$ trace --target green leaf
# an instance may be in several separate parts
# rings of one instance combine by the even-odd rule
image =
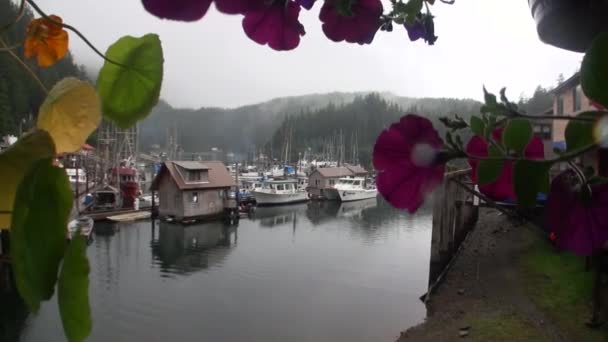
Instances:
[[[574,151],[586,147],[595,143],[594,134],[594,122],[587,122],[570,120],[566,126],[565,135],[566,143],[568,151]],[[602,116],[602,112],[591,111],[581,113],[576,117],[583,117],[593,119],[598,119]]]
[[[82,235],[78,234],[69,244],[67,248],[58,284],[58,298],[59,308],[64,329],[68,341],[73,342],[80,342],[85,340],[90,334],[92,325],[88,293],[89,283],[88,275],[90,270],[89,263],[86,256],[86,240]]]
[[[503,143],[508,149],[513,150],[519,155],[522,156],[526,147],[529,143],[533,136],[533,131],[532,126],[529,120],[523,119],[511,119],[508,123],[505,129],[502,137]]]
[[[148,34],[140,38],[128,36],[123,37],[107,49],[106,56],[110,59],[123,65],[119,66],[106,61],[100,71],[97,83],[97,87],[101,100],[104,115],[121,127],[126,128],[146,117],[157,102],[159,98],[163,75],[163,53],[160,40],[156,34]]]
[[[17,188],[24,176],[35,162],[44,158],[49,158],[55,155],[55,149],[53,141],[51,137],[46,131],[40,130],[36,130],[23,136],[14,144],[0,154],[0,177],[1,181],[0,202],[0,229],[10,229],[11,216],[8,212],[12,211]]]
[[[72,205],[72,194],[69,181],[64,170],[52,165],[52,159],[44,159],[35,163],[23,179],[17,190],[11,225],[10,244],[10,251],[17,288],[31,310],[36,312],[41,301],[50,299],[53,294],[60,262],[63,256],[66,238],[67,225]]]
[[[485,185],[492,183],[498,179],[502,172],[504,164],[504,160],[481,160],[478,165],[477,172],[478,182],[480,186]],[[496,158],[501,156],[501,154],[497,147],[491,144],[488,148],[488,156]]]
[[[472,132],[476,135],[483,137],[484,135],[485,125],[483,121],[483,120],[478,117],[474,116],[471,116],[470,123],[470,125]]]
[[[485,87],[484,85],[483,89],[484,95],[484,99],[485,103],[489,108],[494,108],[497,104],[497,99],[495,94],[489,93]],[[490,109],[491,112],[492,109]]]
[[[608,106],[608,31],[598,35],[592,42],[583,59],[581,67],[581,84],[583,91],[587,97],[605,106]]]
[[[514,166],[514,189],[517,199],[518,205],[525,208],[531,208],[535,206],[538,193],[548,193],[550,184],[549,183],[549,170],[552,164],[546,161],[538,161],[522,160],[516,162]]]

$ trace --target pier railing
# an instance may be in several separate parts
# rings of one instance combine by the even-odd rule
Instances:
[[[431,293],[435,285],[440,282],[463,241],[475,225],[478,219],[479,199],[473,195],[474,186],[469,178],[470,168],[446,173],[443,184],[434,192],[434,199],[429,279],[429,290],[425,298],[426,300]]]

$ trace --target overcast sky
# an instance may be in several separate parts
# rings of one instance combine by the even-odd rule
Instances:
[[[296,51],[277,52],[249,40],[242,30],[239,16],[228,16],[218,13],[213,6],[201,22],[183,23],[161,20],[145,12],[139,0],[38,0],[39,5],[50,14],[56,14],[82,31],[103,51],[122,35],[139,36],[149,32],[159,33],[165,53],[165,76],[161,97],[176,107],[192,107],[211,106],[232,107],[269,100],[276,97],[335,91],[390,91],[399,95],[417,97],[462,97],[482,99],[482,84],[497,92],[501,86],[506,86],[511,98],[516,99],[522,93],[531,94],[537,85],[552,86],[560,73],[567,77],[578,69],[582,55],[546,45],[538,40],[526,0],[457,0],[453,6],[438,3],[432,7],[436,18],[436,29],[439,39],[433,47],[420,42],[409,42],[405,30],[397,26],[392,33],[379,32],[371,45],[361,46],[344,43],[333,43],[324,37],[318,17],[320,0],[311,11],[302,11],[300,17],[307,31]],[[78,63],[99,68],[101,60],[71,33],[70,47]]]

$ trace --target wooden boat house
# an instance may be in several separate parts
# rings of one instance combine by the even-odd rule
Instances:
[[[159,200],[158,214],[160,218],[181,221],[186,221],[221,216],[237,208],[236,200],[232,188],[236,186],[235,182],[224,164],[218,161],[166,161],[162,166],[159,172],[152,182],[151,189],[158,192]]]
[[[343,166],[319,168],[315,169],[310,175],[308,181],[308,187],[307,189],[310,197],[314,199],[338,199],[326,190],[333,188],[340,178],[349,177],[365,177],[368,172],[362,167],[358,165],[356,166],[347,164]]]

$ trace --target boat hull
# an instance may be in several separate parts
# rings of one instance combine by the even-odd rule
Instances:
[[[353,190],[352,189],[346,190],[337,190],[336,188],[335,192],[339,198],[340,202],[346,202],[363,200],[377,197],[377,190],[375,189]]]
[[[286,193],[276,194],[264,192],[254,191],[253,193],[257,203],[257,205],[274,205],[295,203],[304,202],[308,200],[307,193],[302,191],[294,193]]]

